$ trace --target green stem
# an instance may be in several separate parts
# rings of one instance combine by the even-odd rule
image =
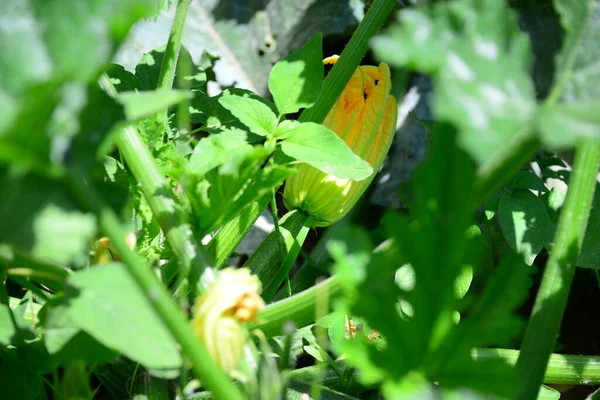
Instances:
[[[286,214],[281,220],[278,229],[274,229],[261,244],[255,252],[243,266],[247,268],[254,274],[257,275],[262,284],[262,296],[265,301],[269,302],[281,284],[285,279],[299,254],[312,223],[312,218],[307,214],[299,210],[293,210]]]
[[[543,382],[545,384],[586,385],[595,385],[600,384],[600,356],[588,356],[570,355],[552,354],[549,359],[548,365],[544,375]],[[479,360],[500,359],[511,365],[515,365],[519,356],[519,350],[501,349],[474,349],[472,352],[472,359]],[[290,372],[289,378],[309,382],[316,378],[318,372],[316,367],[312,366],[295,370]],[[341,378],[333,369],[328,369],[323,384],[330,386],[339,382]],[[339,368],[344,368],[344,361],[335,361]],[[358,379],[353,379],[350,388],[358,383]],[[358,372],[356,370],[354,378],[358,378]],[[375,387],[378,383],[373,384]]]
[[[193,332],[190,325],[172,299],[169,293],[139,255],[128,248],[125,239],[127,232],[122,229],[118,218],[114,212],[106,205],[93,189],[86,184],[79,170],[71,170],[69,176],[69,183],[74,194],[79,199],[91,210],[96,214],[102,231],[111,239],[111,243],[123,261],[127,269],[167,328],[179,343],[185,355],[191,360],[195,373],[202,383],[213,392],[216,398],[225,400],[236,399],[242,399],[241,395],[226,376],[215,363]]]
[[[191,0],[179,0],[170,33],[167,45],[163,59],[157,85],[157,89],[171,89],[173,85],[181,45],[181,41],[187,13]]]
[[[7,270],[8,275],[21,275],[26,276],[38,281],[54,291],[58,291],[63,289],[64,283],[71,272],[69,269],[36,259],[7,246],[0,248],[0,263],[3,268]]]
[[[341,93],[369,48],[369,43],[371,39],[381,28],[396,4],[396,0],[375,0],[367,12],[345,48],[324,83],[323,88],[314,106],[304,111],[298,119],[302,122],[312,122],[321,123],[325,118]]]
[[[206,249],[215,261],[214,266],[220,268],[237,247],[254,224],[262,212],[267,206],[271,198],[269,194],[256,201],[252,202],[244,208],[238,215],[223,226],[207,245]]]
[[[600,162],[600,146],[589,140],[583,140],[577,148],[575,161],[570,181],[567,197],[560,216],[555,237],[555,243],[546,266],[542,281],[525,335],[518,364],[522,378],[518,399],[534,399],[542,382],[546,365],[554,347],[567,301],[576,266],[577,259],[583,242],[596,184],[596,179]]]
[[[135,177],[174,253],[185,269],[180,277],[190,276],[190,282],[195,282],[205,269],[212,266],[209,256],[200,242],[194,237],[188,216],[173,192],[166,177],[159,171],[151,153],[138,132],[134,127],[128,126],[116,135],[115,142],[122,156]],[[105,74],[100,79],[101,86],[110,95],[114,97],[116,90]]]
[[[258,315],[257,320],[263,322],[250,326],[250,329],[260,329],[265,335],[268,338],[282,334],[283,327],[288,322],[292,322],[299,328],[306,326],[314,322],[316,315],[318,298],[319,294],[328,293],[328,297],[331,303],[342,294],[342,286],[337,276],[332,276],[324,281],[308,289],[288,298],[266,306]]]
[[[551,354],[547,363],[547,367],[543,373],[543,384],[549,384],[595,385],[600,383],[600,356],[590,356]],[[472,353],[473,358],[477,360],[490,359],[500,359],[505,360],[508,364],[513,365],[517,364],[520,352],[518,350],[502,349],[474,349]]]

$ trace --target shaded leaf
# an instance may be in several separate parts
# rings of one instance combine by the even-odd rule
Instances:
[[[321,48],[322,35],[318,34],[305,43],[302,47],[291,54],[276,64],[271,71],[269,78],[269,90],[272,94],[280,114],[286,114],[298,112],[302,108],[307,108],[312,106],[316,100],[320,92],[322,85],[324,69],[322,60],[323,56]]]
[[[523,255],[526,263],[530,266],[539,252],[548,244],[552,237],[553,227],[543,202],[535,195],[527,190],[515,190],[511,193],[505,193],[500,200],[498,211],[498,217],[501,228],[505,238],[514,251]]]
[[[202,2],[191,2],[182,41],[196,63],[205,51],[217,57],[214,70],[219,84],[223,87],[235,86],[251,90],[262,95],[266,94],[268,77],[273,64],[304,44],[308,39],[318,33],[325,35],[343,33],[348,26],[357,25],[362,9],[362,3],[351,0],[303,0],[292,2],[283,0],[239,2],[232,0],[211,0]],[[152,21],[145,21],[137,26],[118,58],[118,62],[129,68],[133,68],[144,51],[164,44],[172,24],[175,7],[173,2],[173,7]]]
[[[524,170],[516,173],[507,186],[514,189],[535,190],[541,192],[547,192],[548,190],[543,181],[543,180],[530,170]]]

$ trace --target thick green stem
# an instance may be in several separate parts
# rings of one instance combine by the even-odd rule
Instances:
[[[157,85],[157,89],[171,89],[173,85],[181,45],[181,41],[187,13],[191,0],[179,0],[170,34],[162,63]]]
[[[182,312],[173,301],[169,293],[161,283],[151,269],[138,254],[129,249],[125,241],[127,232],[122,229],[118,218],[114,212],[106,205],[93,189],[86,184],[79,171],[71,170],[69,177],[69,183],[74,194],[84,205],[95,213],[98,219],[101,230],[111,239],[111,243],[123,261],[127,269],[165,325],[180,345],[185,355],[191,360],[195,372],[199,380],[208,388],[213,391],[216,398],[225,400],[242,399],[241,395],[231,382],[215,363],[193,332],[190,325],[186,320]]]
[[[212,266],[210,258],[203,246],[194,236],[188,216],[171,188],[167,179],[159,170],[150,151],[136,129],[132,126],[128,126],[116,135],[115,142],[120,152],[137,181],[173,251],[185,269],[180,277],[190,276],[192,282],[197,280],[205,268]],[[109,95],[114,96],[116,92],[114,87],[105,74],[100,80],[100,84]]]
[[[600,356],[587,356],[571,355],[551,354],[543,380],[543,384],[588,385],[595,385],[600,384]],[[501,349],[475,349],[471,352],[474,360],[495,359],[499,359],[503,360],[510,365],[515,365],[519,356],[519,350]],[[289,378],[310,382],[317,376],[317,368],[313,366],[294,370],[290,372]],[[334,385],[340,381],[340,376],[333,369],[329,369],[323,383],[326,385]],[[344,361],[335,361],[340,369],[344,368]],[[353,379],[352,382],[358,383],[358,379]],[[358,378],[358,371],[354,373]]]
[[[234,218],[224,225],[206,246],[207,251],[213,258],[215,267],[220,268],[237,247],[254,224],[262,212],[267,206],[272,195],[268,195],[252,203],[247,206]]]
[[[327,115],[349,80],[369,48],[369,43],[371,39],[381,28],[396,4],[396,0],[375,0],[367,12],[345,48],[342,52],[338,61],[334,66],[324,83],[323,88],[314,106],[304,111],[299,119],[302,122],[312,122],[321,123]]]
[[[561,212],[555,237],[555,243],[546,266],[542,281],[525,335],[520,356],[518,361],[522,382],[518,399],[534,399],[542,382],[546,365],[554,347],[567,301],[579,254],[585,233],[594,193],[600,160],[600,147],[594,141],[584,140],[577,148],[574,166],[565,203]]]
[[[284,325],[289,322],[293,322],[297,328],[307,326],[315,321],[317,308],[318,296],[321,293],[327,292],[330,303],[334,301],[342,292],[342,287],[337,276],[332,276],[324,281],[304,291],[285,299],[269,305],[262,310],[258,315],[257,320],[263,322],[249,327],[252,329],[256,328],[261,330],[267,338],[283,334],[282,333]]]
[[[299,210],[293,210],[284,216],[277,227],[271,232],[248,261],[244,264],[253,274],[257,275],[262,284],[262,297],[268,302],[285,279],[299,254],[312,223],[312,218],[305,213]]]

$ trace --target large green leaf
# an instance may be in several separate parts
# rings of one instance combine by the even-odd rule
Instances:
[[[460,0],[462,1],[438,3],[430,12],[411,9],[400,13],[400,24],[393,27],[383,36],[374,39],[373,46],[376,54],[382,59],[398,66],[406,66],[434,74],[436,90],[433,105],[437,118],[454,123],[459,129],[461,145],[480,163],[485,162],[512,136],[532,123],[536,110],[535,95],[533,85],[529,76],[530,64],[530,50],[527,36],[519,30],[516,18],[504,1],[490,0]]]
[[[123,39],[131,26],[137,19],[148,16],[155,11],[153,2],[142,0],[95,0],[83,2],[76,0],[62,0],[49,2],[28,0],[7,0],[0,3],[0,14],[5,22],[0,33],[0,44],[4,53],[0,63],[0,88],[12,94],[21,93],[33,84],[49,80],[53,75],[62,78],[72,78],[85,83],[97,74],[98,70],[110,59],[115,49],[114,45]]]
[[[9,243],[22,251],[31,253],[34,257],[62,264],[68,264],[75,257],[83,253],[89,245],[89,241],[96,232],[95,217],[77,210],[66,194],[66,188],[59,182],[28,175],[21,177],[14,174],[4,173],[4,179],[0,179],[0,184],[6,194],[0,200],[0,224],[3,228],[0,232],[0,242]]]
[[[301,123],[288,132],[288,136],[281,144],[281,150],[287,155],[299,161],[304,162],[326,173],[341,179],[350,179],[358,181],[365,179],[374,174],[371,165],[356,155],[352,151],[333,131],[322,125],[314,123]]]
[[[125,37],[131,26],[137,19],[150,15],[154,10],[153,3],[142,0],[95,0],[83,2],[76,0],[39,1],[25,0],[10,0],[0,3],[0,14],[5,22],[0,33],[0,41],[4,54],[0,62],[0,102],[3,106],[0,115],[2,119],[0,134],[0,161],[7,161],[20,167],[33,168],[46,173],[57,172],[50,167],[62,161],[68,148],[69,140],[78,130],[77,116],[87,101],[85,84],[96,79],[101,70],[113,55],[117,44]]]
[[[52,354],[57,361],[64,365],[68,365],[77,360],[83,361],[90,364],[97,363],[106,362],[112,359],[116,356],[115,352],[105,347],[87,333],[74,324],[69,315],[69,309],[67,305],[63,304],[59,300],[47,303],[40,313],[40,318],[43,328],[43,338],[45,346],[49,353]]]
[[[275,65],[270,73],[269,82],[269,89],[279,110],[280,114],[285,114],[298,112],[302,108],[307,108],[312,106],[316,100],[321,90],[324,71],[322,60],[323,58],[321,47],[322,36],[319,34],[310,39],[306,44]]]
[[[73,323],[105,346],[121,353],[163,376],[175,377],[182,362],[179,347],[150,304],[150,299],[143,294],[135,282],[121,264],[106,264],[73,274],[69,279],[63,303],[68,309],[68,316]]]
[[[196,63],[206,51],[220,58],[215,65],[215,71],[218,82],[223,88],[234,85],[265,95],[269,74],[273,64],[304,44],[308,39],[318,33],[325,35],[343,33],[347,27],[357,24],[362,12],[362,2],[351,0],[307,0],[293,1],[283,0],[261,1],[210,0],[201,2],[193,1],[190,5],[182,41]],[[133,31],[131,36],[119,55],[118,62],[131,69],[136,65],[144,51],[164,44],[172,24],[175,2],[173,7],[154,20],[141,23]]]

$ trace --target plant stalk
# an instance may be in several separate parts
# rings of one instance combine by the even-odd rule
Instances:
[[[162,63],[157,85],[157,89],[172,89],[174,81],[181,44],[182,35],[188,10],[191,0],[179,0],[177,6],[172,27],[170,32],[168,41]]]
[[[257,320],[262,322],[249,326],[249,330],[256,329],[260,329],[265,335],[268,338],[282,334],[283,328],[286,323],[291,321],[295,324],[296,328],[301,328],[310,324],[315,321],[318,298],[318,294],[326,292],[331,304],[342,292],[342,286],[337,276],[333,276],[308,289],[281,301],[267,305],[258,315]]]
[[[212,262],[204,247],[193,235],[189,219],[179,200],[173,192],[168,181],[158,168],[151,153],[135,127],[128,126],[116,135],[115,142],[121,154],[135,177],[174,253],[183,266],[184,270],[179,279],[189,276],[191,282],[196,282],[206,268],[212,267]],[[107,93],[112,96],[116,96],[116,90],[105,74],[100,79],[100,84]],[[195,288],[196,284],[190,286]]]
[[[101,229],[110,239],[113,246],[129,272],[146,297],[152,307],[157,313],[166,327],[181,346],[183,352],[191,361],[196,375],[206,387],[213,391],[216,398],[226,400],[242,399],[241,395],[224,373],[218,367],[193,332],[190,325],[180,310],[173,301],[169,293],[159,280],[151,269],[138,254],[129,249],[125,241],[127,232],[122,229],[118,217],[103,201],[94,190],[86,184],[80,172],[72,169],[69,173],[69,184],[76,198],[80,199],[85,206],[96,214]]]
[[[542,281],[525,335],[517,366],[523,379],[517,399],[528,399],[535,398],[542,383],[547,363],[554,347],[567,301],[576,266],[577,260],[585,234],[589,215],[593,199],[600,162],[600,147],[594,141],[584,140],[577,147],[575,161],[565,204],[562,209],[555,236],[555,243],[546,266]]]
[[[581,385],[595,385],[600,384],[600,356],[563,355],[559,354],[551,354],[547,367],[544,374],[543,383],[548,384]],[[519,351],[510,349],[474,349],[471,354],[473,359],[477,360],[492,359],[499,359],[503,360],[510,365],[515,365],[519,356]],[[310,382],[315,378],[318,371],[315,366],[312,366],[294,370],[290,372],[289,378]],[[331,367],[327,372],[323,384],[328,385],[333,385],[339,382],[341,378]],[[355,371],[351,386],[358,384],[358,371]],[[343,361],[340,360],[335,362],[341,370],[344,366]],[[374,382],[374,387],[378,384]]]

